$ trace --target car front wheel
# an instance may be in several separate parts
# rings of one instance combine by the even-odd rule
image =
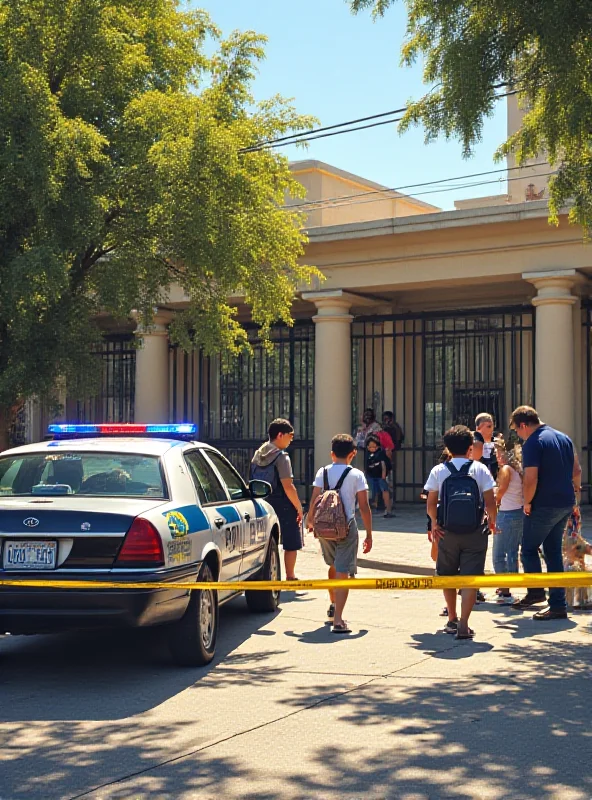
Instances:
[[[190,601],[182,618],[169,627],[168,635],[169,645],[174,661],[180,666],[202,666],[208,664],[214,658],[218,628],[219,611],[218,606],[218,593],[214,590],[205,589],[192,591]],[[198,582],[210,582],[214,580],[209,564],[204,564],[198,578]]]
[[[249,610],[255,613],[276,611],[279,605],[280,597],[280,590],[246,590],[245,597]],[[280,559],[278,545],[274,537],[271,537],[269,544],[265,563],[259,573],[255,576],[254,580],[272,580],[277,581],[281,580],[281,572]]]

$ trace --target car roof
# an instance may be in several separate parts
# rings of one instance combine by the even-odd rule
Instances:
[[[103,436],[90,438],[63,438],[24,445],[4,451],[0,455],[20,455],[40,453],[57,449],[64,449],[80,452],[94,452],[127,453],[161,456],[172,448],[190,444],[211,449],[208,445],[197,441],[189,441],[159,437],[129,436]]]

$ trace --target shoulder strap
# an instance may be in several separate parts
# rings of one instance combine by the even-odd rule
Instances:
[[[329,489],[328,470],[325,468],[323,468],[323,477],[324,491],[328,491]]]
[[[455,475],[459,473],[459,471],[456,467],[451,461],[444,462],[446,467],[452,475]]]
[[[464,476],[468,476],[469,474],[470,469],[473,463],[469,461],[464,464],[463,465],[458,473]]]
[[[345,479],[350,472],[351,472],[352,468],[353,467],[349,466],[344,471],[341,476],[335,487],[335,491],[339,492],[342,487],[343,484]]]

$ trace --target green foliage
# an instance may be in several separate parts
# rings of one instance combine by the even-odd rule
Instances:
[[[256,105],[249,89],[266,40],[252,32],[234,33],[224,41],[204,12],[183,10],[178,0],[0,0],[0,373],[0,412],[31,393],[50,399],[58,376],[64,377],[70,394],[81,395],[93,388],[97,370],[91,346],[101,338],[96,315],[127,319],[135,308],[148,325],[155,306],[166,303],[171,285],[180,285],[190,299],[187,308],[176,320],[171,334],[185,347],[236,353],[248,343],[228,296],[235,292],[244,296],[265,336],[274,321],[290,322],[290,307],[296,286],[317,271],[299,265],[305,239],[300,215],[281,209],[286,195],[301,196],[302,188],[290,175],[287,159],[269,150],[240,154],[241,149],[298,129],[308,129],[315,120],[297,114],[290,103],[278,97]],[[206,58],[206,39],[217,39],[217,53]]]
[[[473,146],[481,137],[483,121],[495,108],[495,86],[519,89],[521,106],[526,110],[521,127],[497,152],[498,159],[513,151],[519,163],[545,155],[558,172],[550,183],[551,220],[557,222],[559,209],[571,200],[570,221],[580,223],[588,236],[592,227],[592,39],[590,32],[592,17],[592,0],[442,0],[408,0],[408,30],[402,53],[403,64],[411,65],[419,58],[424,59],[424,81],[437,87],[419,101],[411,103],[401,125],[403,131],[413,124],[423,124],[428,142],[441,135],[460,138],[465,156],[470,154]],[[349,0],[354,13],[370,7],[375,17],[382,16],[397,0]]]

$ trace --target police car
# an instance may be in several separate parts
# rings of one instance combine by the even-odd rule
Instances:
[[[251,481],[248,487],[227,459],[213,447],[195,441],[195,424],[50,425],[51,440],[15,448],[0,454],[0,578],[13,579],[169,582],[222,581],[281,578],[278,548],[279,524],[272,507],[263,500],[272,488],[264,481]],[[166,626],[170,648],[176,664],[191,666],[207,664],[214,657],[218,626],[218,608],[237,593],[232,591],[161,589],[66,589],[0,586],[0,633],[31,634],[100,626]],[[279,591],[246,591],[246,603],[252,612],[273,612],[279,604]]]

